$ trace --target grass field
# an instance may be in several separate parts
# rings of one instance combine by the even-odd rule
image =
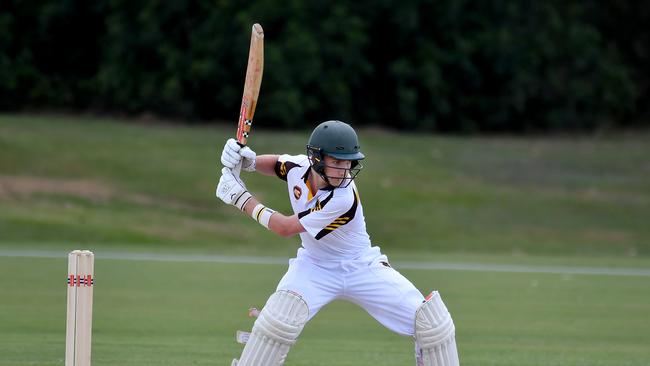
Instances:
[[[399,270],[399,261],[559,267],[558,273],[519,273],[484,270],[402,269],[423,293],[439,288],[454,316],[462,365],[648,365],[650,358],[650,224],[650,132],[620,133],[605,137],[499,137],[465,138],[401,135],[375,130],[361,130],[361,143],[368,158],[358,183],[371,237],[387,252]],[[146,253],[212,255],[250,255],[289,259],[298,247],[297,240],[276,237],[214,198],[215,166],[223,142],[232,132],[230,127],[183,127],[64,117],[0,116],[0,365],[62,365],[65,339],[65,256],[70,249],[89,248],[97,253],[93,345],[93,365],[227,365],[242,349],[234,341],[234,330],[251,328],[245,309],[264,304],[287,265],[103,259],[101,253]],[[335,302],[326,308],[307,326],[286,365],[413,365],[412,341],[390,333],[353,304]],[[257,130],[250,142],[258,152],[302,153],[308,131],[283,133]],[[249,174],[244,177],[250,189],[272,207],[287,212],[286,191],[281,182]],[[596,269],[597,276],[561,273],[567,267]],[[640,269],[639,275],[606,275],[604,269]],[[17,252],[32,253],[34,257],[6,255]]]
[[[650,209],[650,133],[621,134],[604,138],[450,138],[412,135],[402,136],[380,131],[361,131],[361,143],[368,158],[358,180],[369,231],[376,243],[389,250],[414,253],[462,253],[631,257],[650,255],[650,225],[646,225]],[[214,186],[218,178],[216,166],[224,139],[232,134],[232,128],[155,126],[117,123],[108,120],[13,116],[0,116],[0,220],[1,242],[28,243],[32,247],[84,242],[113,248],[117,245],[149,251],[191,247],[201,251],[290,255],[295,251],[294,243],[268,234],[264,229],[250,226],[250,219],[234,213],[214,197]],[[309,132],[283,133],[256,130],[250,145],[260,153],[274,152],[302,153]],[[272,208],[289,211],[285,188],[280,181],[247,173],[244,178],[250,189]]]
[[[441,289],[455,318],[459,348],[464,365],[640,365],[647,365],[650,358],[649,277],[576,276],[570,275],[407,270],[403,272],[423,291],[435,286]],[[234,330],[250,329],[251,321],[246,316],[246,309],[251,305],[261,306],[286,268],[281,265],[253,265],[103,260],[99,254],[96,265],[93,353],[93,365],[225,365],[242,350],[234,341]],[[65,257],[60,259],[0,258],[0,283],[4,297],[0,303],[0,365],[62,365],[65,339]],[[348,303],[335,302],[324,309],[310,322],[290,356],[286,365],[413,365],[411,340],[395,335],[383,328],[360,309]]]

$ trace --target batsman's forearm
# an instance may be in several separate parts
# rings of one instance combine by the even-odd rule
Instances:
[[[301,233],[306,231],[298,219],[297,215],[287,216],[277,212],[272,215],[269,225],[269,229],[279,235],[286,237],[295,235]]]
[[[297,216],[298,215],[287,216],[275,211],[271,217],[269,222],[268,229],[282,236],[291,236],[305,231]],[[246,204],[243,211],[250,216],[253,216],[253,212],[255,208],[260,202],[253,196]]]
[[[243,210],[246,214],[250,216],[252,213],[252,212],[256,205],[260,203],[253,195],[251,198],[246,204],[243,209]]]
[[[256,171],[261,174],[269,176],[275,176],[275,166],[278,160],[279,155],[258,155],[256,158]]]

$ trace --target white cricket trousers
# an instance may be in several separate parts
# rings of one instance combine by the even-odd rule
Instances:
[[[278,284],[277,290],[290,290],[301,295],[309,307],[309,318],[314,317],[323,306],[336,299],[346,300],[358,304],[385,327],[401,335],[414,336],[415,313],[424,300],[423,295],[411,282],[388,264],[387,256],[381,254],[379,247],[371,247],[359,260],[321,261],[310,257],[304,249],[300,247],[296,258],[289,260],[289,269]]]

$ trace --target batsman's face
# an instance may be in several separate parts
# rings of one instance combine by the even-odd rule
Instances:
[[[328,177],[330,184],[336,187],[340,186],[344,179],[349,176],[348,172],[351,167],[352,163],[350,160],[340,160],[326,155],[324,156],[325,170],[325,175]]]

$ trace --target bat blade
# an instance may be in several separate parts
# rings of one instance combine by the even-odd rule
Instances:
[[[245,146],[249,136],[256,107],[262,80],[264,59],[264,33],[261,25],[257,23],[253,25],[252,30],[247,69],[243,94],[236,138],[240,145]]]

